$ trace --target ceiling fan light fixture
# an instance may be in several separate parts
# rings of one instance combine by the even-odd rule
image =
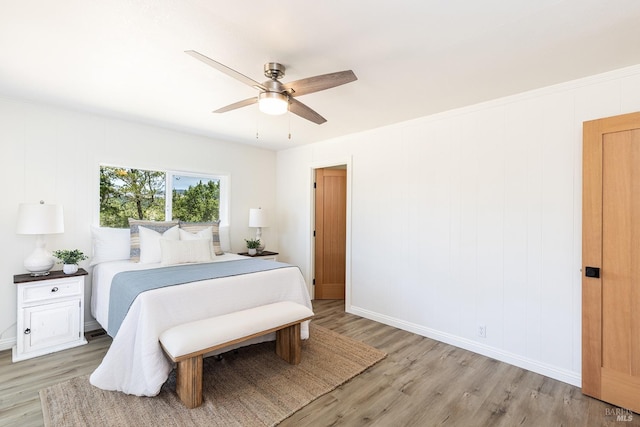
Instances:
[[[259,94],[259,109],[264,113],[272,115],[282,115],[288,111],[289,103],[287,96],[281,93],[273,92],[264,92]]]

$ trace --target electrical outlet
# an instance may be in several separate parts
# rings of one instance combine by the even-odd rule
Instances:
[[[486,338],[486,326],[481,324],[482,325],[478,325],[478,336],[484,338]]]

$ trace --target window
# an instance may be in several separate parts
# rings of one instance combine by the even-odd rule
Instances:
[[[160,221],[172,219],[193,222],[224,220],[226,209],[226,184],[227,180],[225,176],[209,175],[167,171],[158,171],[100,165],[100,226],[124,228],[128,227],[128,218],[143,219]]]

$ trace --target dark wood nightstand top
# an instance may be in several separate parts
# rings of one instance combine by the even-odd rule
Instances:
[[[239,255],[254,257],[273,256],[275,256],[279,254],[278,252],[263,251],[262,253],[259,253],[255,255],[249,255],[248,252],[243,252],[237,254]]]
[[[72,274],[66,274],[61,270],[50,271],[50,275],[40,276],[31,276],[29,273],[25,274],[14,275],[14,283],[21,283],[34,282],[43,280],[47,280],[63,278],[68,277],[88,275],[88,272],[82,268],[79,268],[77,272]]]

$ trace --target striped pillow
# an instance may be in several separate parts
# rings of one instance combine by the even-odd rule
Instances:
[[[222,250],[220,242],[219,229],[219,222],[180,222],[179,227],[183,230],[193,234],[195,234],[206,228],[211,227],[212,237],[212,242],[215,255],[223,255],[224,251]]]
[[[178,225],[178,221],[158,221],[140,220],[129,218],[130,232],[130,258],[132,262],[140,262],[140,248],[139,225],[162,234],[170,228]]]

